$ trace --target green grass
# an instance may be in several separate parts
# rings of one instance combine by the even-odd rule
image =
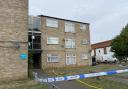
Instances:
[[[48,89],[46,85],[40,84],[32,80],[21,80],[17,81],[12,81],[0,82],[0,89]]]
[[[82,74],[84,74],[89,73],[93,71],[94,72],[98,72],[110,70],[115,69],[121,69],[119,66],[115,65],[100,65],[96,66],[86,66],[73,68],[68,67],[70,68],[57,68],[49,69],[46,71],[49,75],[50,76],[57,76],[53,74],[53,70],[58,74],[63,76],[68,75]]]
[[[107,80],[108,79],[104,78],[100,80],[98,80],[94,78],[90,78],[88,79],[83,79],[82,81],[92,86],[99,87],[97,88],[103,89],[128,89],[128,85],[124,84],[120,82]],[[78,82],[81,86],[84,86],[88,89],[97,89],[95,88],[93,88],[86,85],[84,85]]]

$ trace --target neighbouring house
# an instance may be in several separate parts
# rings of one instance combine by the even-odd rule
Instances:
[[[91,65],[91,51],[90,40],[90,36],[89,23],[87,23],[76,21],[59,18],[48,16],[42,15],[40,15],[35,17],[31,16],[29,18],[29,32],[28,30],[29,36],[29,52],[33,52],[33,58],[34,64],[33,62],[34,68],[43,68],[56,67],[75,66],[80,66]]]
[[[91,45],[92,50],[91,54],[92,58],[92,62],[94,58],[95,59],[94,63],[95,61],[98,62],[107,62],[105,63],[111,62],[115,62],[116,64],[117,60],[114,56],[114,54],[115,53],[111,52],[111,44],[112,40],[108,40],[108,41],[101,42],[94,44]]]
[[[103,54],[108,54],[112,51],[110,51],[111,47],[112,46],[110,46],[112,41],[110,40],[106,41],[97,43],[91,45],[92,52],[91,53],[92,56],[97,56],[98,54],[105,55]]]
[[[4,81],[12,79],[13,80],[20,79],[24,79],[28,77],[28,64],[27,60],[28,46],[28,11],[28,0],[0,0],[0,81]]]

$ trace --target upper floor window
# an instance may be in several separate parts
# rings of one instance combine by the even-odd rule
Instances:
[[[47,54],[47,62],[59,62],[59,58],[58,54]]]
[[[68,48],[75,48],[76,47],[75,44],[75,39],[66,39],[65,42],[65,47]]]
[[[87,27],[87,25],[85,24],[80,24],[80,29],[82,32],[86,31]]]
[[[41,28],[41,18],[39,17],[29,16],[28,20],[29,24],[28,22],[29,30],[32,31],[39,31]]]
[[[75,24],[71,22],[65,22],[65,32],[70,32],[75,33]]]
[[[48,37],[47,40],[47,44],[59,44],[59,38],[57,37]]]
[[[58,26],[58,21],[59,20],[55,19],[48,18],[46,21],[46,25],[49,27],[53,27],[57,28]]]

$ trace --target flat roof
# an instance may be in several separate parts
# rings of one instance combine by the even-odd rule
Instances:
[[[91,25],[89,24],[91,23],[87,23],[78,21],[65,19],[56,17],[49,16],[43,15],[37,15],[40,17],[46,17],[56,19],[63,20],[67,21],[80,23],[85,24]]]

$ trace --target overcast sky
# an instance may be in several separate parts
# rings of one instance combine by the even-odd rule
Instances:
[[[45,15],[62,18],[73,20],[79,20],[77,21],[87,22],[91,24],[90,26],[91,34],[91,42],[94,43],[100,42],[103,41],[112,39],[114,37],[119,34],[121,30],[128,22],[128,0],[29,0],[29,14],[32,15]]]

